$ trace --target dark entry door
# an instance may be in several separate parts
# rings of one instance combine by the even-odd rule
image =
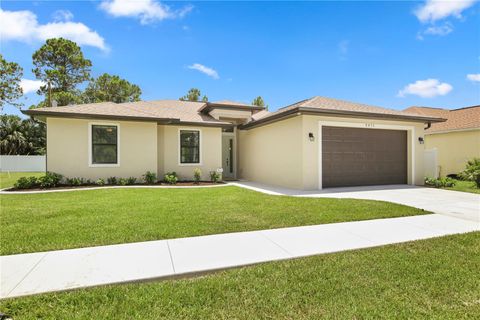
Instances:
[[[322,126],[322,187],[337,187],[370,185],[407,184],[407,132],[398,130],[368,129]]]

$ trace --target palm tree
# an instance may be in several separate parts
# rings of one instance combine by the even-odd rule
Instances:
[[[5,155],[18,155],[45,154],[46,136],[46,131],[45,124],[37,122],[31,119],[22,120],[20,117],[12,115],[0,115],[0,154]]]
[[[28,143],[26,138],[23,133],[22,123],[21,119],[17,116],[7,115],[2,115],[0,123],[0,154],[5,155],[22,154],[28,147]]]

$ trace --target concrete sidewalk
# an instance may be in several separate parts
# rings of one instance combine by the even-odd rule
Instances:
[[[429,215],[339,223],[215,235],[85,248],[6,256],[0,256],[0,298],[14,297],[41,293],[108,284],[172,277],[211,271],[269,261],[281,260],[326,253],[398,243],[402,242],[480,230],[478,222],[437,214]]]

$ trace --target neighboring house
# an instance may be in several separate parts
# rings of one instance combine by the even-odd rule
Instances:
[[[439,117],[447,119],[445,122],[437,123],[432,123],[431,127],[425,130],[425,149],[436,153],[437,173],[441,176],[445,176],[458,173],[464,170],[467,160],[471,159],[475,157],[480,158],[480,105],[452,110],[424,107],[411,107],[403,111],[413,113],[425,116]]]
[[[325,187],[392,184],[423,184],[424,126],[444,120],[437,117],[421,115],[322,97],[313,97],[270,113],[263,108],[229,101],[211,102],[194,102],[171,100],[145,101],[130,103],[101,103],[26,110],[21,112],[47,122],[47,170],[60,173],[68,177],[105,178],[112,176],[123,177],[139,177],[147,171],[156,172],[160,178],[167,172],[175,171],[183,179],[192,179],[194,168],[201,168],[203,179],[209,179],[209,172],[223,167],[223,177],[227,179],[244,179],[272,185],[308,190],[321,189]]]

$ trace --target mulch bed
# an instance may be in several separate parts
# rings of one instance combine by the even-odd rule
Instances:
[[[87,185],[74,186],[70,185],[62,185],[52,188],[42,188],[22,189],[18,189],[13,187],[2,191],[26,191],[24,192],[31,191],[42,191],[51,190],[74,189],[82,189],[95,187],[98,188],[117,186],[124,186],[122,185],[104,185],[102,186],[94,184]],[[197,184],[191,181],[178,181],[177,184],[173,185],[162,182],[159,182],[155,184],[143,184],[123,185],[127,187],[130,186],[164,186],[168,187],[173,186],[181,187],[198,186],[208,186],[226,184],[223,182],[218,182],[216,183],[208,181],[201,181]]]

